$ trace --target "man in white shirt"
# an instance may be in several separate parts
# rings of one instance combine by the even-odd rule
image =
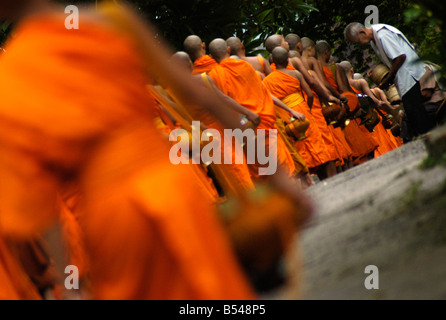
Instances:
[[[407,118],[408,132],[403,138],[406,143],[413,137],[427,132],[435,126],[435,122],[429,117],[423,105],[424,100],[421,94],[420,81],[425,72],[425,65],[419,58],[413,46],[399,30],[389,25],[383,24],[376,24],[367,28],[359,22],[352,22],[345,28],[344,35],[346,40],[352,43],[362,45],[370,44],[383,63],[390,69],[388,76],[384,78],[379,87],[382,89],[387,89],[391,83],[395,83],[402,100]]]

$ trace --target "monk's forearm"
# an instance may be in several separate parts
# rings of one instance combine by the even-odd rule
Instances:
[[[387,88],[394,79],[396,75],[396,74],[405,61],[406,59],[406,55],[404,54],[399,56],[392,61],[392,65],[387,76],[386,77],[379,86],[379,87],[383,89]]]
[[[230,97],[226,95],[219,90],[218,89],[217,94],[225,103],[227,107],[236,112],[240,114],[247,115],[250,113],[250,110],[249,110],[238,103]]]
[[[341,98],[340,93],[331,86],[328,82],[324,82],[325,87],[329,92],[330,94],[339,99]]]
[[[313,104],[314,98],[312,93],[311,92],[308,96],[307,94],[307,101],[306,101],[310,109],[312,108]]]
[[[361,91],[372,99],[376,105],[379,105],[379,101],[374,95],[370,89],[366,81],[360,81],[361,87]]]

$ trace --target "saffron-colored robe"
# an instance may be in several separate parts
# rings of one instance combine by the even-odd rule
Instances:
[[[312,90],[313,96],[313,103],[312,107],[310,111],[313,118],[318,127],[325,145],[330,156],[330,161],[335,161],[343,164],[343,160],[341,155],[337,149],[344,147],[341,145],[337,145],[333,136],[333,134],[330,130],[323,115],[322,110],[322,106],[318,96],[316,92]],[[313,77],[312,71],[308,69],[309,74]]]
[[[279,70],[275,70],[263,80],[263,82],[270,92],[276,97],[281,100],[292,109],[305,115],[310,124],[306,132],[306,139],[296,142],[296,145],[299,151],[309,168],[316,168],[331,160],[327,149],[324,143],[318,127],[310,112],[310,110],[303,96],[299,80]]]
[[[191,74],[196,75],[204,73],[208,73],[218,64],[212,57],[208,55],[205,55],[195,60],[193,64],[193,70]]]
[[[265,147],[267,151],[270,143],[277,145],[277,164],[283,167],[290,177],[295,174],[295,166],[292,158],[279,134],[275,135],[270,135],[270,130],[276,130],[277,128],[275,124],[276,120],[275,109],[273,101],[269,92],[263,84],[261,79],[258,75],[253,67],[246,61],[226,58],[208,74],[220,90],[243,106],[260,116],[261,122],[257,129],[264,129],[266,134],[265,139]],[[249,165],[253,178],[259,178],[258,169],[260,164]]]
[[[371,135],[375,140],[378,144],[378,146],[375,150],[374,155],[375,158],[392,150],[396,147],[388,133],[384,127],[382,123],[382,117],[378,114],[380,121],[374,128],[374,130],[371,134]],[[362,93],[362,92],[358,90],[353,86],[351,86],[355,93],[358,94]]]
[[[219,121],[206,110],[199,106],[189,106],[187,110],[193,121],[200,121],[206,128],[218,130],[220,137],[215,137],[219,142],[221,148],[220,150],[222,159],[221,164],[217,164],[224,170],[226,177],[232,181],[230,181],[231,185],[237,184],[239,190],[250,191],[254,190],[254,182],[252,181],[251,174],[249,169],[242,149],[240,147],[240,154],[236,154],[236,148],[235,143],[239,143],[233,140],[231,145],[230,145],[224,141],[224,127]],[[224,156],[225,152],[232,155],[231,158],[231,163],[224,163]],[[206,75],[203,73],[201,75],[205,84],[209,89],[214,90],[207,81]],[[243,158],[243,163],[236,163],[236,156],[239,156]]]
[[[83,26],[77,30],[67,30],[64,25],[66,15],[56,12],[36,15],[22,20],[7,46],[7,51],[0,64],[0,93],[2,97],[0,108],[0,224],[4,233],[18,237],[42,232],[58,219],[57,194],[68,180],[79,186],[80,200],[80,222],[84,235],[92,291],[90,296],[95,299],[253,299],[255,295],[236,259],[226,234],[212,206],[201,195],[191,168],[185,165],[174,166],[169,159],[169,146],[153,124],[155,103],[146,90],[145,61],[138,53],[136,41],[107,24],[86,17],[82,21]]]
[[[362,162],[366,156],[372,152],[378,147],[378,143],[376,141],[367,129],[359,125],[360,121],[359,119],[353,119],[344,129],[345,138],[349,145],[352,152],[353,160],[356,161]],[[340,93],[339,88],[337,84],[333,73],[331,69],[325,66],[323,66],[324,75],[326,79],[333,88]],[[358,100],[354,94],[350,92],[345,93],[341,93],[348,96],[350,102],[348,102],[350,110],[356,109],[357,107]]]

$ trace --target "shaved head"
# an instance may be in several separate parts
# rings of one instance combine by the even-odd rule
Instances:
[[[364,79],[364,76],[362,74],[358,73],[354,73],[353,78],[356,80],[360,79]]]
[[[243,47],[243,45],[241,41],[238,37],[231,37],[227,39],[226,42],[231,51],[230,55],[237,55],[242,51]]]
[[[352,67],[351,63],[348,61],[345,60],[341,62],[340,61],[339,66],[342,67],[346,74],[347,74],[351,71]]]
[[[300,55],[299,52],[295,50],[290,50],[289,53],[289,58],[293,58],[298,57],[299,59]]]
[[[297,34],[291,33],[285,36],[285,41],[288,42],[290,50],[294,50],[298,51],[297,48],[298,43],[302,40],[301,39]]]
[[[315,46],[317,56],[324,54],[325,51],[327,50],[331,51],[331,48],[327,41],[323,40],[320,40],[319,42],[318,40]]]
[[[277,47],[282,46],[282,43],[285,42],[285,41],[282,35],[275,34],[275,35],[270,36],[266,39],[265,44],[265,46],[268,52],[272,53],[273,49]]]
[[[189,55],[192,60],[196,60],[200,55],[200,53],[203,48],[203,42],[199,36],[195,35],[189,35],[185,40],[183,44],[185,52]]]
[[[285,48],[281,47],[277,47],[273,49],[272,54],[272,59],[275,64],[279,67],[286,67],[288,64],[288,52]]]
[[[212,41],[209,45],[209,50],[212,57],[218,62],[222,61],[224,59],[229,56],[228,48],[229,48],[225,40],[220,38],[217,38]]]
[[[172,55],[171,60],[173,62],[179,64],[177,65],[181,65],[191,72],[192,72],[193,68],[193,65],[191,60],[189,56],[186,52],[182,51],[179,51]]]
[[[302,49],[304,50],[308,48],[309,47],[315,47],[315,42],[309,38],[307,37],[303,37],[301,40],[302,45]]]

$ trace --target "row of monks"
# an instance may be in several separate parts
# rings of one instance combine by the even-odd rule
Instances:
[[[333,62],[330,45],[325,41],[315,42],[308,38],[301,38],[293,33],[285,36],[275,34],[269,37],[265,43],[265,47],[270,54],[269,60],[261,56],[246,56],[245,47],[239,38],[215,39],[209,44],[209,55],[205,43],[196,35],[188,36],[184,42],[184,51],[175,53],[174,58],[180,61],[195,75],[202,76],[206,74],[209,79],[222,92],[247,109],[246,116],[255,121],[249,110],[260,116],[260,128],[276,128],[283,133],[279,139],[286,140],[283,149],[278,142],[278,160],[299,178],[304,186],[315,184],[310,174],[316,174],[322,180],[399,147],[403,143],[398,135],[394,135],[381,121],[371,130],[367,130],[358,114],[363,111],[359,108],[358,94],[367,95],[372,101],[373,107],[380,112],[379,121],[388,114],[397,119],[401,119],[401,113],[388,100],[384,91],[378,88],[370,88],[366,79],[355,79],[353,67],[347,60],[337,64]],[[323,108],[332,104],[345,105],[348,111],[356,111],[346,123],[333,126],[323,113]],[[284,129],[294,118],[300,120],[305,119],[310,123],[303,140],[295,139],[284,133]],[[265,89],[271,95],[274,105],[264,108],[264,101],[258,100]],[[287,157],[279,152],[282,149],[290,154],[293,161],[286,161]],[[193,114],[197,119],[201,119],[200,114]]]
[[[272,35],[265,44],[272,57],[271,63],[262,57],[247,57],[239,38],[215,39],[207,47],[196,34],[185,39],[185,52],[171,53],[155,34],[130,8],[108,1],[82,16],[82,29],[66,30],[64,11],[42,0],[34,0],[28,9],[13,5],[8,7],[11,17],[20,17],[0,59],[0,156],[0,299],[17,299],[258,299],[262,292],[285,285],[296,290],[299,286],[302,263],[294,241],[314,211],[311,203],[300,188],[314,184],[312,173],[324,179],[399,146],[399,140],[377,125],[371,133],[356,119],[335,128],[325,120],[322,108],[333,103],[356,110],[358,102],[354,90],[369,93],[363,82],[352,80],[352,68],[330,67],[330,47],[291,39]],[[279,132],[264,141],[277,146],[278,171],[269,177],[258,172],[264,163],[201,164],[173,165],[168,157],[173,143],[168,136],[178,127],[190,132],[193,119],[221,133],[226,128],[253,128]],[[309,121],[305,139],[293,139],[285,130],[290,121]],[[373,98],[383,110],[394,111],[378,96]],[[222,150],[236,154],[236,150],[221,143]],[[66,274],[66,265],[74,266],[77,273]],[[241,116],[249,122],[240,124]]]

